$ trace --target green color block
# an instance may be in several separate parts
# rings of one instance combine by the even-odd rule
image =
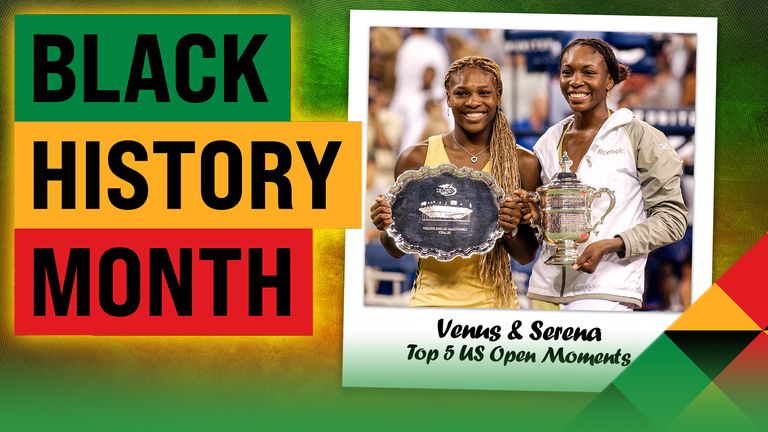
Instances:
[[[614,385],[610,385],[591,402],[579,415],[576,419],[568,425],[568,430],[612,431],[618,430],[616,425],[621,425],[621,430],[625,432],[634,431],[646,431],[655,429],[653,423],[641,412]]]
[[[675,415],[693,400],[710,381],[702,371],[666,336],[662,335],[650,346],[614,381],[614,385],[642,412],[659,427],[666,425]]]
[[[23,121],[290,121],[290,17],[286,15],[20,15],[15,17],[15,120]]]
[[[115,372],[111,375],[96,375],[83,371],[79,374],[37,377],[26,376],[16,380],[1,380],[0,405],[10,416],[4,416],[0,430],[59,430],[129,430],[184,430],[196,431],[225,430],[350,430],[381,431],[404,430],[459,430],[528,428],[540,431],[563,430],[569,421],[582,410],[594,394],[570,393],[378,389],[347,389],[339,387],[337,381],[324,379],[315,374],[299,374],[286,378],[273,379],[253,374],[235,379],[225,373],[223,378],[193,376],[168,378],[149,373],[144,377]],[[557,415],[552,415],[551,406],[557,406]]]

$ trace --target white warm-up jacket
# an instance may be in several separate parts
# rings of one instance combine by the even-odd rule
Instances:
[[[612,113],[598,132],[592,144],[578,166],[576,173],[582,182],[597,189],[604,187],[615,191],[616,205],[598,228],[599,234],[592,233],[588,241],[579,246],[580,254],[589,243],[618,236],[624,240],[625,250],[622,254],[611,253],[605,255],[594,273],[590,274],[576,271],[568,266],[548,265],[544,263],[554,252],[554,246],[546,245],[534,266],[527,293],[530,298],[556,303],[565,303],[582,299],[603,299],[641,306],[644,288],[644,270],[648,254],[652,250],[681,239],[686,231],[686,210],[680,190],[681,161],[663,133],[635,117],[629,109],[621,109]],[[564,130],[574,117],[569,117],[549,128],[533,148],[540,162],[542,183],[549,184],[560,169],[559,143]],[[597,221],[610,200],[604,195],[593,202],[592,220]]]

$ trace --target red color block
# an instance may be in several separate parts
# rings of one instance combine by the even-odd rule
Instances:
[[[312,335],[312,230],[193,229],[16,229],[15,237],[15,334],[20,335]],[[37,268],[38,279],[44,277],[45,295],[38,290],[37,297],[45,302],[44,316],[36,316],[34,307],[35,249],[52,249],[60,285],[64,284],[70,252],[74,248],[86,248],[89,275],[84,287],[73,285],[68,307],[60,317],[54,311],[50,283],[53,271],[41,270],[43,259],[39,258]],[[187,274],[191,283],[191,316],[181,316],[169,292],[165,278],[155,278],[156,291],[161,293],[154,305],[162,314],[153,316],[150,312],[150,251],[153,247],[168,255],[176,278],[182,273],[180,262],[181,249],[189,249],[191,265]],[[288,249],[289,277],[289,316],[279,316],[277,308],[277,289],[270,286],[253,290],[262,300],[262,315],[249,315],[249,272],[269,277],[277,274],[278,248]],[[237,249],[241,259],[230,259],[219,269],[219,276],[225,275],[221,268],[226,268],[226,316],[214,315],[214,261],[202,258],[200,249],[221,250],[225,248]],[[112,303],[125,308],[124,304],[139,304],[125,316],[115,316],[106,312],[100,299],[100,259],[113,269],[110,289],[104,288]],[[88,316],[77,316],[77,290],[87,289],[90,298]],[[105,252],[118,249],[139,258],[129,266],[126,260],[103,259]],[[260,250],[262,255],[262,270],[257,273],[249,259],[249,250]],[[132,277],[139,282],[133,284],[132,302],[128,303],[128,281]],[[153,265],[157,271],[160,260],[156,258]]]
[[[717,282],[724,292],[737,304],[764,330],[768,326],[768,273],[766,273],[766,263],[768,263],[768,234],[759,241],[728,270]]]

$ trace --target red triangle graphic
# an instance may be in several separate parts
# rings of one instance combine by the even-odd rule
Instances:
[[[748,315],[762,328],[766,328],[768,324],[768,235],[765,235],[722,276],[717,282],[720,287]]]

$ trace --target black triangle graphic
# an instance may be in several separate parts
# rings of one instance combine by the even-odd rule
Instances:
[[[664,332],[711,380],[715,379],[731,362],[738,354],[756,338],[760,331],[728,331],[724,330],[704,331],[670,331]]]

